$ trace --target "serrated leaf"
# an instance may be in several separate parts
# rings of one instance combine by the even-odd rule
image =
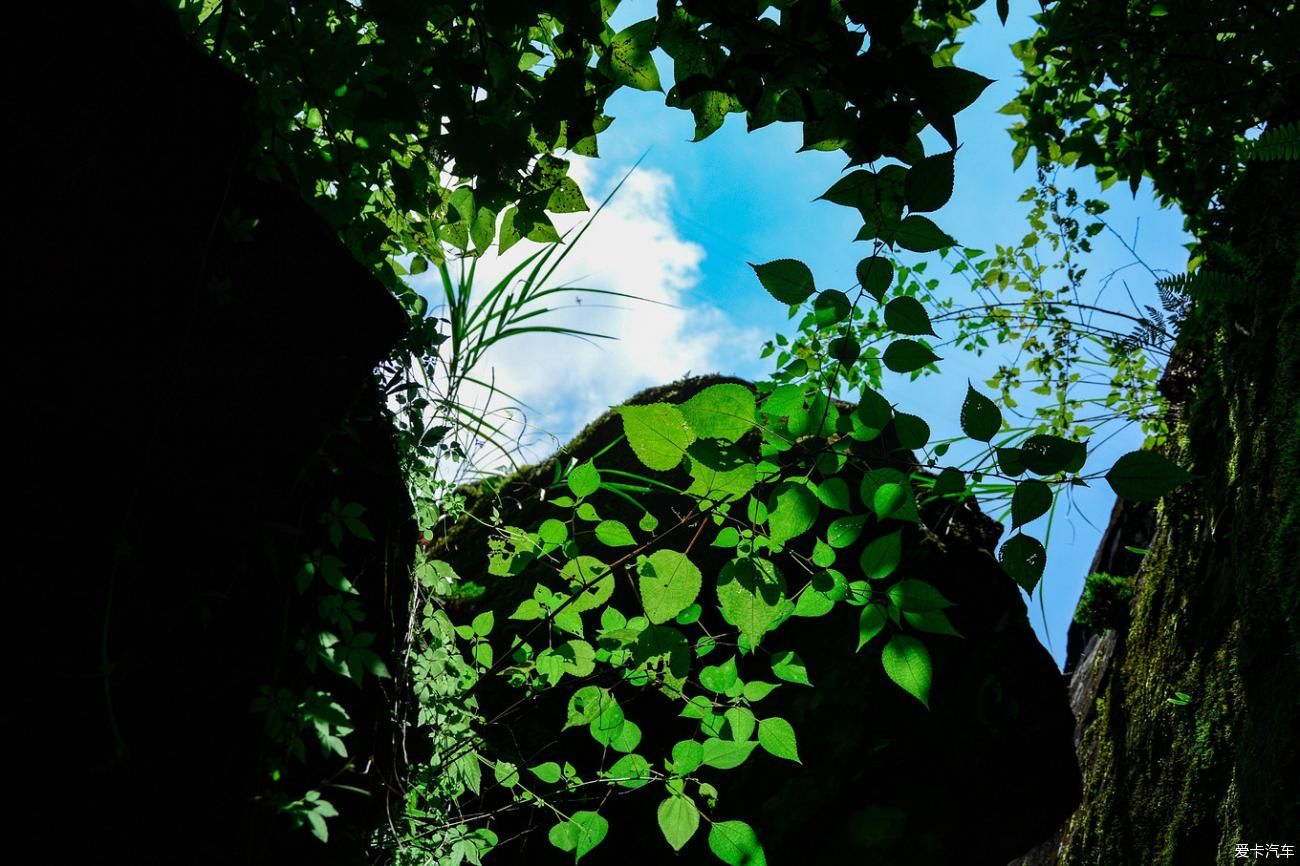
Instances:
[[[630,446],[640,462],[648,468],[658,471],[667,471],[677,467],[690,444],[695,441],[696,435],[678,408],[665,402],[641,406],[623,406],[614,410],[622,417],[624,432]]]
[[[836,548],[844,548],[853,544],[860,535],[866,520],[866,515],[859,514],[838,518],[830,523],[827,529],[827,540],[830,546]]]
[[[815,292],[814,278],[809,268],[801,261],[790,259],[781,259],[759,265],[750,263],[764,288],[777,300],[786,304],[800,304]]]
[[[904,449],[913,450],[922,448],[928,443],[930,436],[930,429],[928,424],[919,416],[898,412],[895,417],[895,430],[899,445]]]
[[[615,547],[633,546],[636,542],[626,525],[617,520],[603,520],[596,526],[595,533],[598,540],[606,546]]]
[[[675,851],[680,851],[695,834],[699,825],[699,812],[693,800],[684,796],[671,796],[661,802],[657,810],[657,820],[665,839]]]
[[[924,307],[915,298],[903,296],[895,298],[886,305],[884,313],[885,324],[895,332],[910,335],[933,335],[934,333],[929,316]]]
[[[815,320],[820,327],[828,327],[844,320],[849,316],[852,306],[848,296],[839,290],[829,289],[818,294],[813,304],[814,316]]]
[[[696,437],[720,439],[730,443],[736,442],[754,427],[756,414],[756,399],[751,389],[739,384],[725,383],[708,387],[681,404],[679,409]]]
[[[889,587],[888,596],[893,605],[903,611],[924,612],[946,608],[953,605],[932,584],[916,579],[905,579]]]
[[[885,609],[880,604],[867,604],[862,609],[859,616],[859,638],[857,648],[859,650],[877,636],[884,628],[887,621],[887,615]]]
[[[888,642],[882,651],[882,664],[889,678],[928,708],[928,700],[932,679],[932,668],[930,656],[925,646],[917,639],[907,635],[895,634]]]
[[[904,195],[909,210],[913,212],[926,212],[938,210],[951,199],[954,186],[954,163],[955,151],[927,157],[908,169],[904,183]]]
[[[927,347],[916,341],[908,339],[899,339],[891,343],[884,352],[882,359],[886,367],[892,371],[900,373],[910,373],[942,359]]]
[[[766,866],[765,855],[757,835],[749,825],[742,821],[733,820],[713,823],[708,839],[711,851],[727,866]]]
[[[741,635],[752,646],[757,646],[763,634],[779,620],[785,599],[785,581],[779,570],[770,561],[745,558],[733,560],[723,566],[718,578],[717,592],[722,613],[727,622],[740,629]]]
[[[912,627],[921,631],[958,637],[963,637],[952,625],[947,616],[941,609],[923,612],[911,611],[902,613],[904,620]]]
[[[862,288],[878,300],[882,300],[893,279],[894,269],[892,263],[887,259],[881,256],[871,256],[861,260],[858,264],[856,270],[856,276]]]
[[[889,576],[897,569],[901,556],[901,530],[878,538],[869,543],[862,553],[859,562],[863,575],[870,579],[882,579]]]
[[[772,669],[774,676],[785,682],[811,686],[805,665],[798,653],[791,651],[781,651],[772,656]]]
[[[703,764],[719,769],[732,769],[741,765],[750,755],[759,744],[754,741],[740,742],[713,737],[705,740],[702,746],[703,750]]]
[[[580,498],[593,494],[598,490],[601,482],[600,473],[592,463],[588,461],[577,465],[570,472],[566,480],[566,484],[574,495]]]
[[[1034,538],[1021,533],[1013,536],[1004,544],[999,554],[999,560],[1003,568],[1026,592],[1031,593],[1041,578],[1045,567],[1046,552],[1041,542]]]
[[[911,214],[903,219],[893,234],[893,240],[898,246],[911,251],[921,253],[929,252],[956,245],[956,241],[944,232],[930,219],[916,214]]]
[[[818,198],[843,206],[864,209],[870,209],[875,204],[877,182],[875,173],[864,170],[855,170],[837,181]]]
[[[999,409],[991,400],[977,391],[968,382],[968,391],[961,409],[960,420],[961,428],[966,435],[978,441],[989,442],[1001,428],[1002,417]]]
[[[1037,479],[1028,479],[1018,483],[1012,497],[1011,512],[1014,528],[1026,524],[1043,515],[1050,509],[1052,502],[1052,492],[1049,485]]]
[[[773,717],[760,720],[758,726],[758,742],[766,751],[776,757],[794,761],[800,763],[798,754],[796,733],[789,722],[782,718]]]
[[[769,534],[774,542],[783,543],[804,533],[814,525],[820,509],[820,504],[814,493],[802,484],[787,483],[779,486],[768,503],[769,515],[768,522]]]
[[[668,549],[659,549],[643,560],[638,570],[638,583],[645,612],[651,623],[660,624],[668,622],[695,601],[702,587],[702,576],[699,570],[684,554]]]
[[[1118,497],[1135,501],[1143,501],[1156,499],[1190,480],[1190,473],[1174,464],[1162,455],[1152,451],[1134,451],[1122,456],[1107,473],[1106,480]]]

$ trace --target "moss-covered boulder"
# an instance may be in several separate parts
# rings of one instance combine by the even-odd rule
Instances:
[[[594,458],[604,477],[628,482],[620,492],[601,490],[587,498],[600,517],[630,527],[634,546],[618,549],[646,553],[662,548],[686,551],[702,574],[703,615],[697,623],[659,625],[655,641],[676,647],[671,664],[689,670],[685,696],[710,695],[699,683],[701,669],[736,657],[740,680],[779,685],[749,706],[756,717],[788,719],[798,734],[798,763],[755,750],[737,769],[698,771],[719,793],[714,807],[691,786],[707,820],[745,819],[757,829],[772,864],[1002,864],[1044,838],[1075,805],[1079,783],[1071,742],[1072,722],[1060,674],[1030,629],[1020,591],[989,554],[1002,528],[969,505],[922,505],[922,522],[904,526],[903,576],[922,577],[955,604],[946,612],[959,635],[924,635],[934,663],[929,708],[886,679],[878,641],[857,652],[859,607],[841,604],[822,617],[792,616],[748,654],[736,654],[736,630],[718,615],[714,588],[725,582],[734,550],[714,545],[718,530],[688,497],[631,477],[646,474],[627,444],[619,418],[612,413],[598,420],[552,458],[501,482],[468,489],[467,515],[431,544],[429,556],[450,562],[468,589],[452,602],[462,620],[487,608],[498,612],[494,643],[505,647],[515,635],[538,650],[572,637],[541,623],[506,619],[542,585],[556,585],[555,569],[540,560],[504,577],[488,573],[489,557],[508,544],[509,526],[531,530],[570,511],[552,503],[568,491],[561,478],[571,465]],[[498,675],[479,689],[490,753],[523,767],[570,759],[587,780],[622,756],[597,744],[583,726],[562,733],[569,697],[583,685],[611,687],[642,736],[634,750],[653,761],[700,731],[698,719],[680,717],[686,701],[654,690],[632,688],[599,665],[588,677],[566,676],[557,687],[527,701]],[[652,782],[634,790],[605,782],[550,797],[565,812],[597,808],[611,823],[609,836],[583,863],[652,863],[674,854],[656,825],[656,807],[665,798],[663,779],[651,771]],[[504,847],[495,855],[505,862],[570,862],[546,840],[554,815],[531,807],[510,808],[510,793],[485,782],[483,797]],[[892,426],[876,441],[853,444],[849,465],[913,469],[912,455],[897,446]],[[819,571],[808,557],[812,533],[773,558],[792,596]],[[641,393],[630,404],[677,403],[724,378],[694,378]],[[611,604],[629,616],[642,610],[633,573],[617,566]],[[837,552],[836,566],[856,580],[860,550],[882,529],[869,527],[860,540]],[[792,650],[800,656],[812,687],[775,676],[773,666]],[[702,831],[680,852],[687,862],[712,862]],[[568,532],[587,549],[598,522],[573,519]],[[637,527],[646,510],[658,517],[657,540]],[[821,537],[836,513],[824,508],[812,532]],[[585,639],[597,644],[602,626],[586,621]],[[805,454],[812,479],[821,477],[816,453]],[[685,472],[660,479],[685,488]],[[719,714],[728,698],[717,696]]]

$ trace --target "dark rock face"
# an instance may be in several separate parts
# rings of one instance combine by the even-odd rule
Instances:
[[[253,797],[266,788],[263,720],[249,711],[260,684],[294,684],[304,663],[291,650],[307,611],[292,589],[299,556],[332,499],[363,502],[378,544],[345,553],[374,630],[387,642],[384,609],[403,605],[382,577],[413,538],[409,505],[371,371],[401,336],[406,320],[394,301],[288,187],[257,179],[248,164],[255,133],[245,114],[250,90],[190,47],[162,3],[126,2],[25,14],[34,48],[17,89],[27,151],[16,177],[24,224],[11,255],[9,322],[21,337],[19,392],[11,407],[24,438],[11,504],[20,512],[19,567],[10,573],[19,686],[4,703],[6,741],[19,757],[7,776],[20,808],[15,825],[51,858],[76,862],[83,847],[102,859],[258,862],[320,858],[318,842],[266,819]],[[382,743],[380,694],[357,695],[356,768],[343,779],[364,789],[380,785],[361,771]],[[366,799],[340,795],[341,827],[369,809]],[[343,834],[328,856],[356,856],[362,841]]]
[[[792,648],[803,657],[815,689],[785,683],[753,707],[758,717],[783,716],[799,731],[800,765],[756,751],[739,770],[702,772],[721,791],[713,819],[744,819],[757,828],[772,864],[1001,864],[1046,838],[1078,800],[1079,778],[1072,747],[1072,723],[1061,676],[1032,633],[1018,589],[989,554],[1002,528],[972,508],[925,512],[926,530],[907,530],[903,571],[931,582],[957,605],[948,612],[961,637],[926,636],[934,661],[934,684],[929,711],[885,678],[877,645],[855,655],[858,609],[842,604],[822,619],[793,618],[765,638],[756,656],[740,659],[741,679],[771,679],[768,654]],[[480,696],[486,717],[500,716],[486,734],[499,756],[525,766],[584,753],[586,779],[601,765],[598,748],[584,729],[568,732],[559,750],[552,741],[564,723],[566,698],[579,684],[559,687],[560,695],[516,706],[517,693],[504,684],[486,685]],[[520,473],[494,493],[479,491],[470,502],[471,515],[485,521],[496,507],[504,524],[530,528],[557,512],[543,502],[559,494],[557,465],[590,458],[622,434],[618,418],[605,416],[548,462]],[[654,810],[664,795],[661,784],[632,792],[593,786],[599,792],[566,805],[572,809],[600,807],[612,824],[609,836],[583,863],[657,862],[673,855],[655,825]],[[469,519],[435,542],[430,555],[450,561],[463,578],[485,585],[483,597],[465,603],[464,615],[485,605],[507,613],[528,596],[542,573],[535,568],[513,577],[490,577],[486,571],[489,532]],[[677,717],[680,707],[658,692],[638,692],[604,681],[616,690],[627,714],[643,728],[642,755],[665,755],[675,741],[695,736],[697,723]],[[544,838],[553,819],[525,810],[502,815],[496,829],[503,840],[519,835],[495,856],[506,862],[571,863]],[[709,545],[715,531],[709,522],[682,525],[664,542],[681,550],[698,534],[689,555],[704,574],[703,602],[710,601],[714,579],[732,553]],[[907,466],[911,456],[892,446],[892,429],[882,441],[857,446],[868,466]],[[677,402],[720,380],[708,377],[648,391],[628,402]],[[603,491],[591,498],[601,515],[635,526],[641,510]],[[670,494],[645,494],[642,501],[662,520],[691,511],[686,499]],[[637,470],[635,457],[623,442],[599,457],[597,466]],[[807,578],[807,569],[786,553],[775,558],[794,590]],[[639,609],[629,584],[620,574],[611,604],[626,612]],[[686,862],[709,862],[703,831],[681,852]],[[499,638],[529,631],[529,625],[498,619]],[[838,558],[846,572],[856,568],[859,545]],[[731,652],[722,648],[694,665],[721,663]],[[506,803],[498,790],[484,793],[488,809]],[[813,532],[822,533],[831,517],[824,514]],[[729,631],[718,619],[715,635]],[[546,638],[532,633],[534,647]]]
[[[1300,203],[1290,191],[1300,182],[1300,164],[1253,164],[1238,188],[1223,196],[1215,238],[1255,265],[1250,294],[1214,308],[1215,320],[1193,319],[1180,338],[1180,355],[1161,385],[1180,410],[1166,453],[1174,462],[1194,468],[1194,479],[1152,508],[1116,508],[1093,569],[1135,575],[1130,626],[1098,636],[1071,631],[1071,701],[1078,719],[1077,741],[1084,786],[1083,802],[1054,838],[1017,863],[1021,866],[1214,865],[1236,861],[1238,848],[1295,843],[1300,819],[1300,574],[1295,555],[1300,543],[1300,249]],[[1140,563],[1121,551],[1125,545],[1151,549]],[[1192,698],[1185,706],[1168,703],[1176,691]]]

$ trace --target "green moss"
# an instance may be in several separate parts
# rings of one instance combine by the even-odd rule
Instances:
[[[1132,578],[1104,573],[1094,573],[1087,576],[1082,596],[1074,614],[1074,621],[1098,635],[1108,629],[1120,630],[1126,628],[1129,621],[1130,604],[1134,594]]]

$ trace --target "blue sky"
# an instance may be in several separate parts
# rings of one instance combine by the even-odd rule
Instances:
[[[747,263],[790,257],[809,263],[820,287],[850,288],[856,263],[869,250],[851,241],[860,225],[856,212],[814,199],[839,177],[845,160],[840,154],[797,153],[801,134],[797,125],[775,125],[747,135],[743,115],[732,115],[722,129],[704,142],[694,143],[691,114],[664,108],[661,94],[620,91],[606,109],[617,121],[600,137],[601,160],[575,165],[574,174],[594,201],[642,155],[641,169],[584,239],[566,276],[585,284],[631,291],[661,304],[611,312],[576,307],[560,313],[576,323],[619,336],[619,343],[596,348],[521,340],[493,360],[500,380],[531,405],[533,429],[547,431],[549,444],[564,440],[601,411],[639,389],[686,373],[723,372],[756,379],[772,372],[758,349],[776,331],[792,332],[785,310],[762,291]],[[1032,32],[1027,3],[1017,3],[1005,29],[988,8],[987,20],[967,31],[957,62],[996,81],[957,121],[962,147],[957,156],[955,196],[934,220],[966,246],[986,249],[1016,243],[1028,230],[1019,195],[1035,181],[1030,159],[1019,171],[1012,171],[1007,117],[996,113],[1017,91],[1019,65],[1006,46]],[[1102,482],[1076,495],[1069,509],[1056,515],[1049,541],[1049,564],[1041,587],[1045,621],[1036,597],[1030,604],[1032,622],[1059,662],[1063,659],[1066,629],[1114,497]],[[1134,199],[1124,184],[1101,193],[1087,169],[1058,179],[1112,205],[1107,218],[1153,269],[1181,272],[1186,262],[1181,214],[1155,206],[1145,184]],[[981,359],[950,349],[939,376],[908,383],[907,377],[887,374],[885,395],[902,409],[926,418],[938,436],[958,434],[957,415],[968,378],[979,386],[997,365],[996,354]],[[1088,263],[1093,292],[1099,276],[1131,263],[1133,257],[1116,238],[1102,234]],[[1129,266],[1112,285],[1109,304],[1129,309],[1121,278],[1140,303],[1156,303],[1149,273]],[[1141,434],[1132,427],[1091,452],[1087,470],[1096,471],[1141,444]],[[635,2],[622,6],[613,24],[619,28],[654,13],[651,3]],[[671,63],[659,58],[665,86],[671,81]],[[1042,538],[1045,518],[1028,529]]]

